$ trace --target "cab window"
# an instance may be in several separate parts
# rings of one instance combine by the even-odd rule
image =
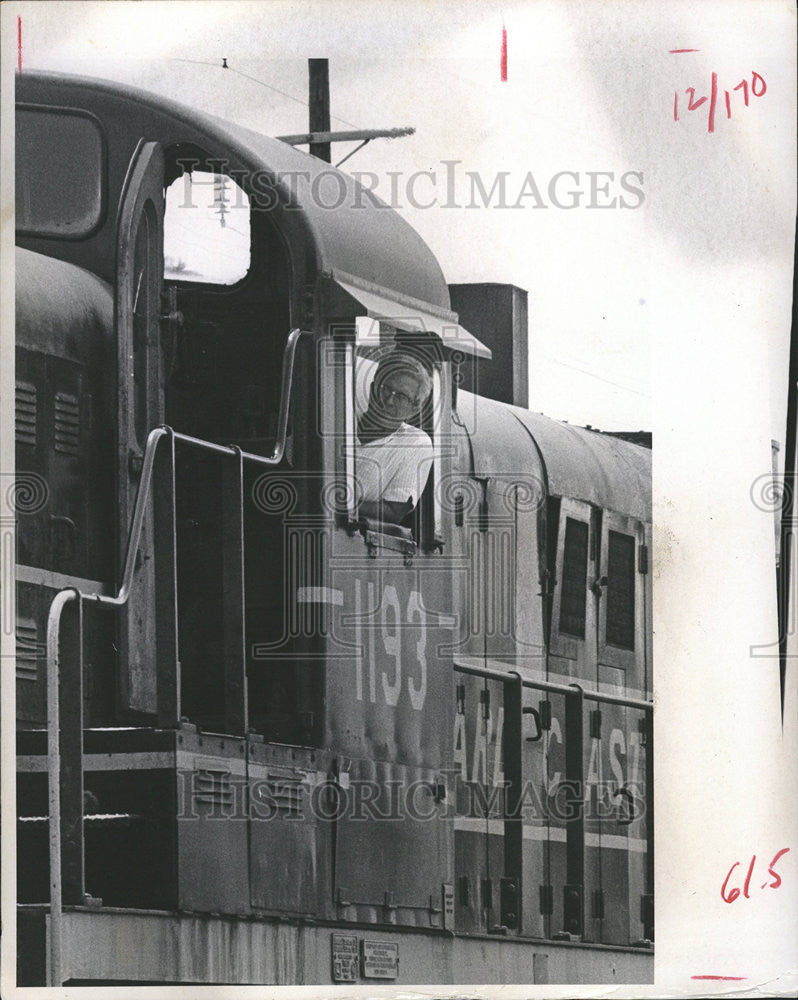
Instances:
[[[608,550],[606,629],[606,639],[608,644],[624,649],[633,650],[635,635],[635,541],[634,537],[610,530]]]
[[[89,114],[37,108],[19,108],[16,113],[16,158],[15,173],[16,227],[18,232],[42,237],[76,239],[90,235],[102,221],[105,205],[104,179],[105,155],[103,136],[98,122]]]
[[[247,194],[230,175],[202,170],[186,171],[169,185],[166,191],[164,222],[164,277],[168,280],[233,286],[247,275],[251,261],[250,204]]]
[[[398,529],[413,536],[417,542],[437,535],[440,530],[440,514],[436,512],[434,482],[440,466],[441,390],[440,362],[431,350],[416,338],[374,320],[359,318],[356,323],[357,336],[351,358],[347,396],[347,492],[350,497],[350,519],[355,520],[363,516],[380,523],[383,529],[391,532]]]
[[[566,521],[564,547],[559,632],[585,639],[586,611],[586,596],[589,528],[587,523],[568,517]]]

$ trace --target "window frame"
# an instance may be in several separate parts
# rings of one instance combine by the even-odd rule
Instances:
[[[174,184],[182,180],[187,172],[190,176],[196,172],[226,177],[241,190],[248,200],[247,222],[249,229],[250,254],[248,267],[243,275],[231,283],[216,281],[193,277],[185,278],[165,273],[166,243],[164,247],[164,271],[163,280],[165,284],[173,284],[180,289],[208,289],[220,294],[237,291],[242,285],[250,279],[257,265],[256,256],[256,243],[252,197],[246,186],[237,179],[234,173],[242,173],[238,170],[220,172],[207,169],[208,165],[214,162],[214,157],[205,151],[197,149],[201,156],[192,155],[192,160],[196,158],[196,164],[192,170],[187,170],[179,158],[174,161],[180,164],[184,172],[175,177],[164,189],[164,230],[166,217],[167,193]],[[168,147],[166,153],[168,158],[170,151]],[[244,180],[243,175],[240,180]]]
[[[647,610],[646,575],[640,569],[640,546],[647,543],[645,525],[640,520],[611,511],[605,511],[602,526],[600,559],[601,573],[608,576],[609,564],[609,541],[611,532],[632,537],[634,544],[633,585],[634,601],[634,619],[633,623],[634,649],[616,646],[607,641],[607,598],[608,586],[603,588],[599,609],[599,640],[598,659],[601,664],[623,669],[627,676],[627,687],[637,688],[642,687],[642,682],[631,683],[631,674],[642,676],[648,642],[645,635]]]
[[[433,387],[428,404],[423,408],[420,426],[431,438],[433,449],[433,457],[427,482],[410,514],[410,539],[403,539],[391,533],[380,531],[380,523],[373,523],[372,528],[388,551],[399,547],[403,550],[409,544],[415,545],[415,550],[425,552],[442,551],[444,542],[444,524],[442,503],[438,486],[443,476],[443,460],[444,414],[449,403],[448,386],[450,380],[449,363],[441,351],[437,335],[430,333],[408,333],[390,322],[361,316],[354,325],[353,335],[344,345],[343,432],[344,443],[337,473],[343,480],[344,489],[339,492],[345,499],[346,528],[351,532],[357,529],[359,521],[356,481],[356,366],[358,346],[379,346],[386,343],[382,332],[393,330],[398,344],[408,335],[413,341],[422,338],[430,346]]]
[[[580,676],[585,676],[584,671],[595,658],[597,639],[596,603],[590,588],[597,575],[597,555],[595,509],[591,504],[568,497],[561,497],[559,506],[554,585],[551,609],[551,623],[549,641],[549,654],[573,662],[571,669]],[[586,572],[585,577],[585,637],[581,638],[560,630],[566,525],[568,518],[584,523],[588,528]]]
[[[15,133],[19,113],[45,113],[58,116],[87,119],[96,127],[100,140],[100,165],[99,170],[100,192],[100,202],[96,219],[90,227],[77,233],[65,233],[58,231],[17,227],[15,219],[15,232],[18,237],[49,239],[73,243],[83,241],[92,237],[105,225],[107,219],[109,195],[108,188],[108,143],[102,121],[97,115],[84,109],[65,106],[58,106],[30,103],[18,103],[15,108]]]
[[[560,571],[559,606],[559,614],[557,624],[558,631],[561,635],[584,641],[587,636],[588,612],[587,605],[588,581],[588,568],[590,560],[590,523],[583,520],[566,515],[563,526],[563,557]],[[582,629],[580,634],[563,627],[563,603],[566,597],[564,588],[567,551],[567,542],[570,525],[580,526],[580,529],[584,529],[584,566],[582,598]]]

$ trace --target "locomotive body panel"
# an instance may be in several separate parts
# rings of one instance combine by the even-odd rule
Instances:
[[[47,765],[42,732],[20,734],[20,845],[42,877],[20,875],[21,905],[46,901],[47,839],[67,874],[63,897],[52,894],[49,938],[24,907],[21,925],[33,954],[47,946],[52,979],[67,978],[323,982],[386,978],[410,982],[479,978],[475,953],[506,964],[516,978],[545,981],[549,951],[558,969],[611,980],[615,966],[600,949],[651,938],[650,705],[650,458],[634,445],[458,390],[460,362],[490,353],[458,324],[438,262],[410,226],[346,175],[276,140],[124,86],[29,73],[17,81],[22,153],[43,149],[42,121],[53,123],[55,170],[39,156],[18,173],[28,226],[19,234],[17,463],[49,486],[47,504],[20,523],[18,728],[61,728],[68,765]],[[357,507],[357,373],[395,346],[416,351],[432,373],[433,395],[413,418],[433,444],[432,472],[415,509],[400,526],[363,518]],[[164,214],[183,170],[222,178],[246,201],[250,256],[236,281],[213,281],[173,260],[164,272]],[[70,585],[79,591],[61,643],[63,718],[45,688],[60,653],[44,627],[55,593]],[[135,972],[113,942],[123,924],[147,953]],[[102,940],[93,969],[85,944],[92,913]],[[58,195],[81,154],[85,171],[68,199]],[[159,920],[187,952],[156,945]],[[119,869],[118,855],[126,850],[145,875]],[[65,804],[60,818],[46,816],[56,787]],[[83,910],[84,890],[104,900]]]

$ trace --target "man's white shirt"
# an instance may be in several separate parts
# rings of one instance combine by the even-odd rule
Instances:
[[[356,439],[355,458],[355,474],[359,502],[388,502],[416,504],[427,482],[433,459],[433,446],[430,438],[423,430],[403,422],[398,428],[384,437],[362,443]],[[375,362],[362,358],[356,358],[355,392],[356,416],[358,421],[367,408],[371,384],[377,366]]]
[[[355,474],[361,501],[380,501],[416,504],[426,484],[433,458],[433,447],[430,438],[424,431],[403,422],[395,431],[381,438],[357,445]]]

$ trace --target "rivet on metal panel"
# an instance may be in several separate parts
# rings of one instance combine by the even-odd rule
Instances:
[[[583,886],[572,884],[563,886],[564,931],[569,934],[580,935],[582,931],[583,914]]]
[[[455,904],[454,895],[454,886],[450,883],[442,883],[442,898],[443,928],[450,931],[454,931]]]
[[[500,923],[508,928],[517,928],[519,923],[519,899],[518,884],[515,879],[505,877],[500,880]]]

